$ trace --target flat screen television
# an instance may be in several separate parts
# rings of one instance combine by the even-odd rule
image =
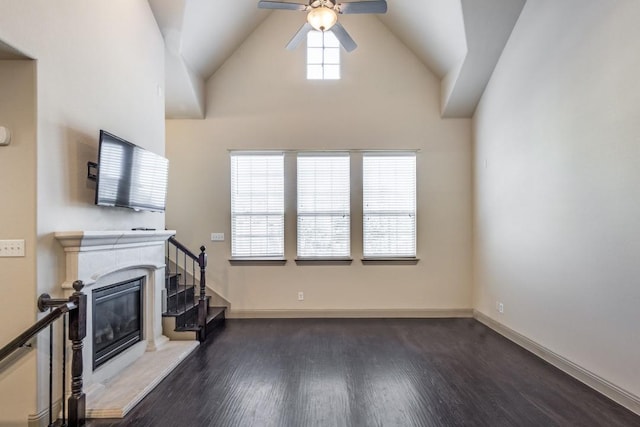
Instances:
[[[144,210],[160,212],[165,211],[168,174],[168,159],[140,147],[101,129],[99,140],[99,151],[95,177],[96,181],[96,188],[95,205],[131,208],[135,210]]]

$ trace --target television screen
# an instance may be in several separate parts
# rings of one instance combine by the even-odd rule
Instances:
[[[113,135],[101,129],[100,134],[95,204],[103,206],[114,206],[131,208],[137,210],[165,211],[168,171],[168,160],[163,157]]]

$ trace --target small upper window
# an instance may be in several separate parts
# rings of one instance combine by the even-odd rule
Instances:
[[[340,79],[340,46],[339,42],[335,36],[330,30],[325,32],[312,30],[308,32],[307,39],[307,79],[312,80],[335,80]]]

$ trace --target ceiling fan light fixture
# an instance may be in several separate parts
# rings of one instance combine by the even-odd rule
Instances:
[[[324,6],[320,6],[311,10],[307,16],[307,21],[315,30],[322,31],[326,31],[332,28],[337,21],[337,15],[334,10]]]

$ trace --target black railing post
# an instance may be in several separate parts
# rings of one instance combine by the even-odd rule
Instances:
[[[206,299],[206,277],[207,255],[205,251],[205,246],[200,246],[200,253],[198,257],[198,262],[200,269],[200,291],[198,307],[198,323],[200,327],[198,335],[199,342],[204,342],[206,338],[206,326],[208,310],[208,305]]]
[[[69,312],[69,338],[72,342],[71,381],[71,394],[68,400],[69,416],[69,426],[81,426],[85,424],[86,416],[86,397],[83,391],[83,340],[86,335],[86,322],[87,296],[81,292],[84,285],[82,281],[78,280],[73,283],[73,287],[75,291],[69,299],[77,305],[77,309]]]
[[[53,322],[49,326],[49,367],[48,384],[49,386],[48,391],[49,395],[48,404],[48,427],[54,426],[53,421],[53,347],[54,349],[53,342],[54,338],[53,331]],[[63,341],[63,346],[66,345]],[[63,397],[64,400],[64,394]]]
[[[200,249],[201,253],[200,253],[198,258],[198,262],[200,269],[200,300],[204,300],[206,296],[206,290],[205,292],[206,284],[206,273],[207,259],[207,255],[205,251],[205,246],[201,246]]]
[[[63,314],[62,318],[63,322],[62,333],[62,370],[61,374],[62,380],[62,393],[61,404],[62,408],[61,412],[62,416],[62,425],[65,426],[67,425],[67,411],[65,398],[66,394],[66,381],[67,379],[66,374],[67,352],[67,316]]]

